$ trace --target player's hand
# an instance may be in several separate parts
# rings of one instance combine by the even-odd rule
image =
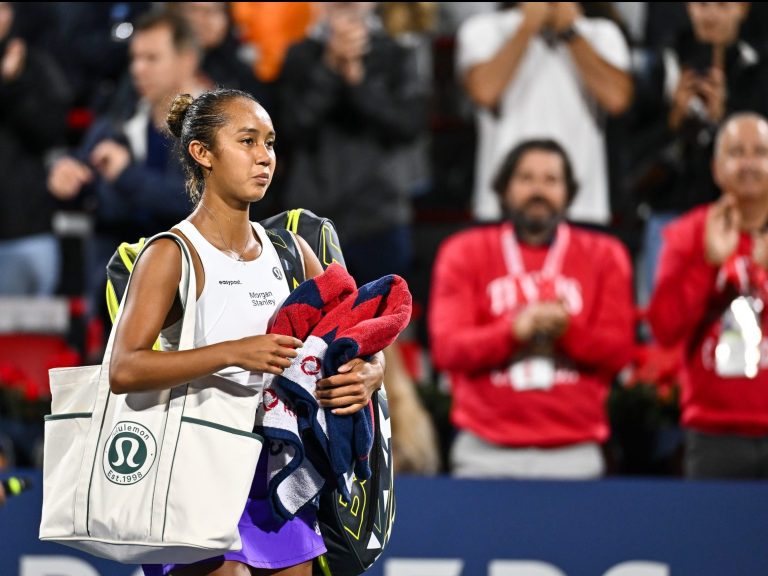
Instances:
[[[292,359],[298,356],[297,348],[303,346],[302,340],[290,336],[275,334],[263,335],[248,337],[231,342],[233,353],[232,365],[239,366],[249,371],[281,375],[285,369],[291,365]]]
[[[371,361],[367,362],[359,358],[353,359],[340,367],[336,375],[317,381],[316,396],[321,407],[333,409],[334,414],[341,415],[352,414],[366,407],[374,394],[381,386],[384,374],[383,367],[376,356]]]

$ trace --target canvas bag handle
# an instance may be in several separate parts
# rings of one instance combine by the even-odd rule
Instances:
[[[88,504],[91,479],[98,460],[97,449],[101,435],[110,395],[109,368],[114,340],[131,284],[131,274],[113,324],[103,358],[97,394],[95,401],[90,428],[86,439],[83,453],[87,455],[81,467],[75,499],[75,513],[74,517],[75,533],[84,535],[88,534]],[[164,232],[149,238],[135,260],[134,269],[144,251],[156,240],[162,238],[170,238],[180,246],[182,270],[179,285],[179,294],[184,311],[178,350],[191,349],[194,345],[194,336],[196,320],[196,278],[190,252],[184,241],[176,233]],[[182,385],[170,390],[170,403],[174,404],[174,398],[179,398],[183,403],[183,397],[186,393],[186,386]],[[169,410],[169,425],[179,431],[181,411]],[[158,481],[162,481],[160,476],[170,475],[170,459],[167,466],[158,465]],[[166,434],[164,440],[175,438],[175,434]],[[171,412],[178,412],[178,418],[171,418]],[[166,432],[173,432],[167,428]]]

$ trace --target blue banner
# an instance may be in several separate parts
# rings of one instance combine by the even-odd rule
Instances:
[[[396,478],[397,513],[392,540],[387,550],[367,576],[715,576],[768,574],[768,483],[726,482],[697,482],[677,480],[611,479],[594,482],[554,482],[476,481],[435,478]],[[40,474],[33,471],[34,489],[9,499],[0,510],[0,576],[141,576],[141,569],[98,559],[57,544],[43,543],[37,539],[42,495]]]

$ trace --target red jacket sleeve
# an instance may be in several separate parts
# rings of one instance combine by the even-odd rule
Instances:
[[[706,262],[704,255],[704,228],[689,217],[674,223],[667,229],[660,257],[657,281],[648,311],[648,319],[654,335],[662,345],[673,345],[687,339],[706,315],[708,301],[715,289],[716,278],[718,269]]]
[[[430,300],[429,319],[430,345],[433,362],[438,369],[465,372],[488,370],[505,364],[516,350],[517,344],[513,338],[511,316],[503,315],[490,321],[481,321],[477,300],[483,297],[483,292],[472,283],[477,277],[477,271],[471,267],[478,255],[471,256],[472,249],[466,244],[467,237],[459,236],[447,240],[441,248],[435,261]]]
[[[614,373],[624,368],[631,359],[634,347],[635,311],[633,299],[632,272],[630,260],[624,247],[617,241],[611,239],[606,242],[604,250],[596,253],[592,263],[592,269],[599,275],[596,287],[597,291],[593,306],[587,313],[572,318],[566,331],[559,342],[559,346],[566,356],[576,363],[596,370]]]

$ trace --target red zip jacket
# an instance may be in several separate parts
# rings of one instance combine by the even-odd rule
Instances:
[[[552,279],[549,295],[539,289],[539,300],[558,297],[566,301],[571,317],[567,331],[557,342],[557,370],[552,388],[521,390],[512,379],[509,369],[512,360],[524,347],[513,337],[512,320],[520,306],[536,298],[536,286],[543,288],[540,275],[550,247],[519,246],[525,272],[517,277],[509,274],[502,237],[509,224],[477,228],[456,234],[442,244],[435,263],[428,320],[433,360],[437,368],[450,372],[453,398],[451,416],[454,424],[496,444],[512,446],[561,446],[587,441],[603,442],[609,434],[605,404],[612,377],[630,360],[633,348],[634,320],[630,263],[625,250],[619,242],[605,235],[568,226],[570,239],[563,251],[562,265]]]
[[[714,353],[718,340],[721,314],[724,307],[724,296],[717,286],[719,268],[705,262],[704,238],[707,206],[693,210],[668,226],[660,259],[657,283],[649,310],[649,320],[655,336],[664,346],[684,342],[686,351],[682,381],[682,425],[707,433],[758,436],[768,434],[768,341],[764,338],[761,344],[762,356],[756,378],[722,378],[714,370]],[[736,254],[749,257],[752,245],[749,235],[743,233]],[[765,320],[762,333],[766,334]]]

